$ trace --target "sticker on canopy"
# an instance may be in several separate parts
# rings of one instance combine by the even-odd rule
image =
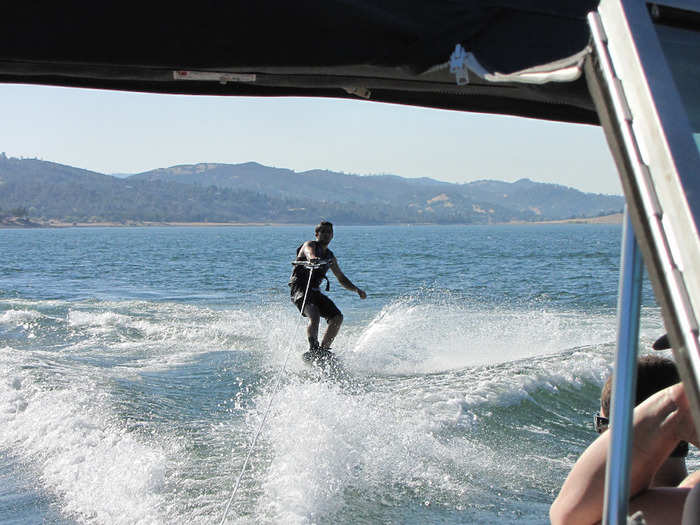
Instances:
[[[213,81],[225,84],[229,82],[256,82],[256,74],[225,73],[221,72],[210,72],[196,71],[178,70],[173,72],[173,76],[175,80],[208,81]]]

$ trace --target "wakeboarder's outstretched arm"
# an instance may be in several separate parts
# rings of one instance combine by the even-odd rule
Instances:
[[[338,280],[341,285],[348,290],[352,291],[357,293],[361,299],[365,299],[366,295],[365,291],[364,291],[353,284],[345,275],[340,268],[337,260],[334,256],[330,262],[330,268]]]

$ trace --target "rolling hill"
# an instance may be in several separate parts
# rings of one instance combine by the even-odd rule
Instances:
[[[320,217],[347,224],[380,224],[403,223],[481,224],[515,221],[537,221],[600,216],[621,211],[624,203],[622,197],[587,193],[559,185],[539,183],[525,178],[513,183],[485,180],[462,184],[447,183],[430,178],[410,179],[392,175],[359,176],[322,170],[298,172],[282,168],[269,167],[253,162],[232,165],[207,163],[169,167],[132,175],[117,177],[36,159],[17,159],[0,155],[0,210],[25,209],[33,218],[83,222],[171,221],[184,222],[251,222],[316,223]]]

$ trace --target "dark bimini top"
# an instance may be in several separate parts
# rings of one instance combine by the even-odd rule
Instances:
[[[309,279],[309,269],[303,266],[294,266],[290,277],[289,284],[293,292],[297,289],[305,290]],[[320,289],[321,283],[326,276],[329,266],[325,265],[314,270],[311,278],[310,289]],[[302,261],[307,259],[302,252],[303,243],[297,249],[296,261]],[[317,241],[312,241],[315,255],[322,258],[321,249]],[[330,249],[326,249],[325,259],[330,261],[334,258],[334,254]]]

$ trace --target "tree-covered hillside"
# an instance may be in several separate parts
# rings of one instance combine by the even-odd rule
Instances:
[[[484,181],[467,184],[450,184],[431,179],[406,179],[396,176],[357,176],[317,170],[303,173],[249,163],[238,165],[204,164],[181,166],[120,178],[35,159],[19,159],[0,156],[0,210],[25,210],[29,217],[46,220],[53,219],[71,222],[134,221],[315,223],[322,217],[348,224],[421,223],[490,223],[517,220],[542,220],[596,216],[621,211],[623,203],[622,197],[588,194],[566,187],[523,180],[515,183]]]

